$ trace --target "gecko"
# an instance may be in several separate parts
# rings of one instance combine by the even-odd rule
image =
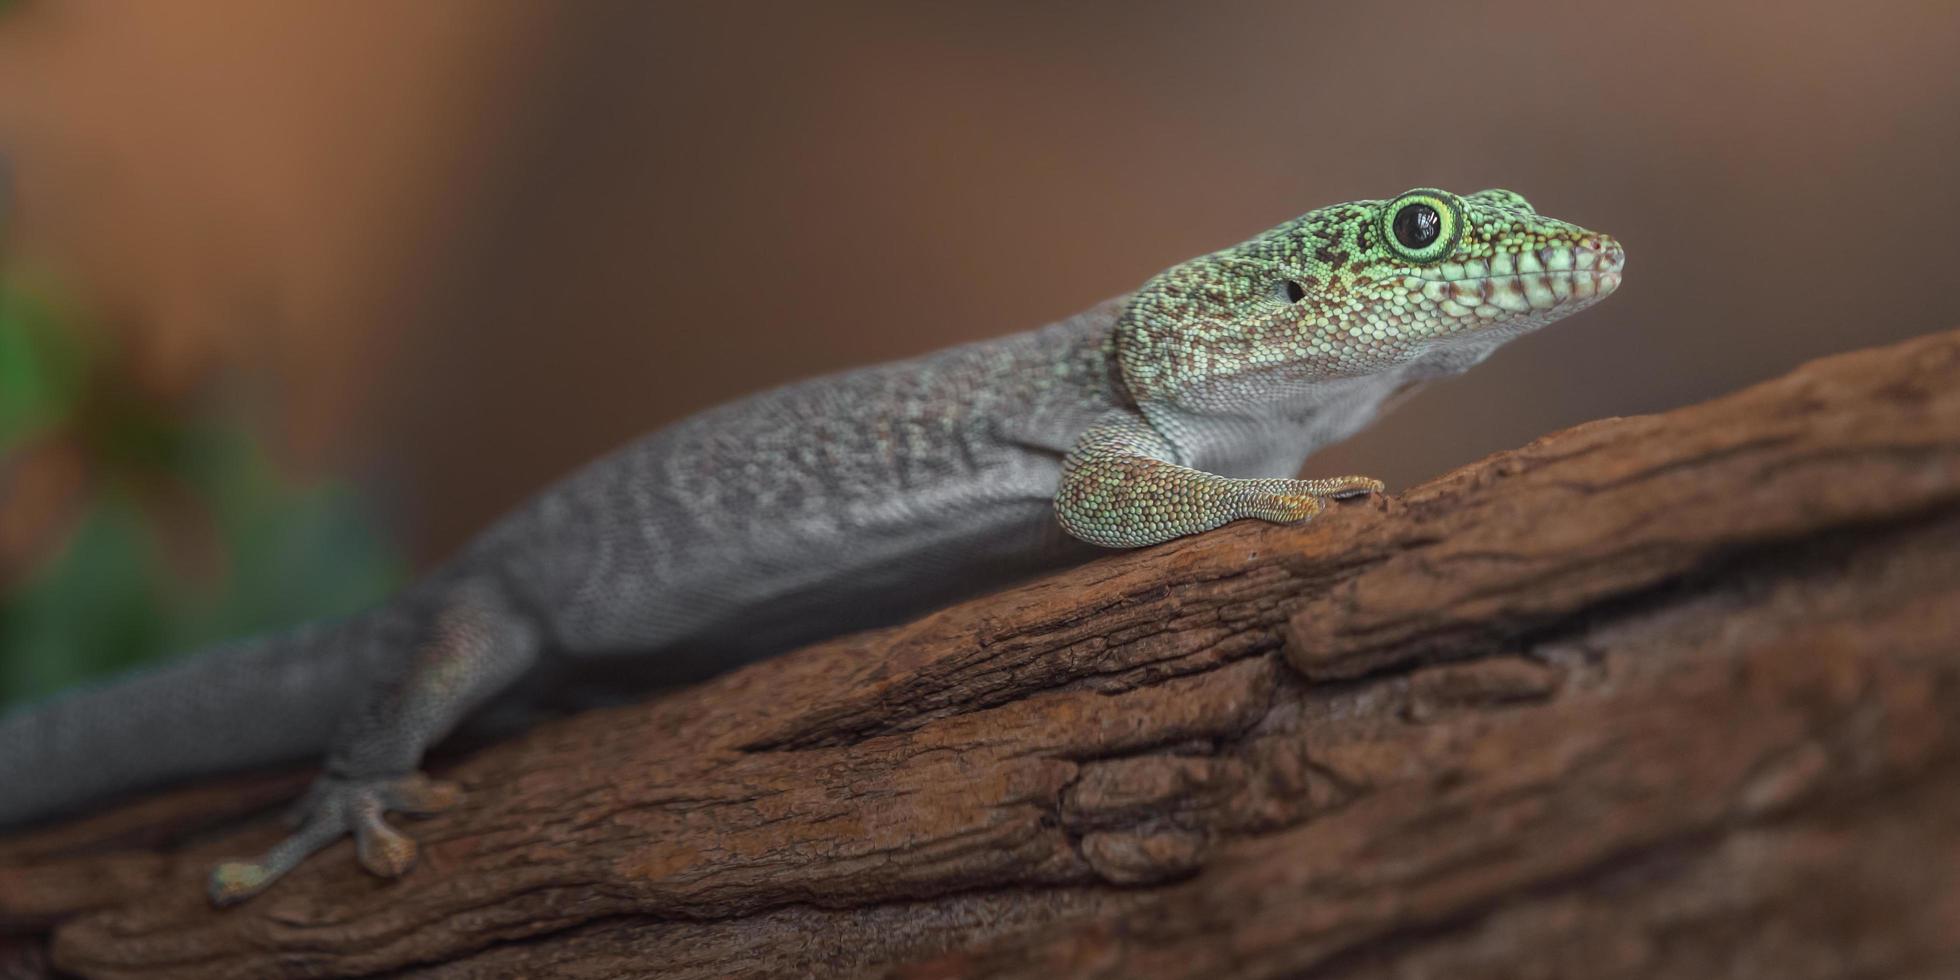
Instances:
[[[1497,188],[1464,195],[1423,187],[1389,198],[1321,207],[1238,244],[1161,271],[1134,292],[1044,328],[779,387],[693,415],[584,466],[490,526],[433,571],[364,613],[245,640],[47,699],[0,716],[0,827],[45,819],[115,796],[209,774],[324,757],[323,770],[295,807],[293,832],[258,857],[220,862],[208,876],[209,899],[223,906],[262,892],[327,844],[352,834],[358,863],[381,877],[407,873],[418,846],[387,817],[435,813],[457,805],[460,789],[422,774],[424,752],[481,717],[518,717],[564,690],[631,687],[637,666],[687,661],[726,666],[905,617],[1116,549],[1150,546],[1245,519],[1291,524],[1312,518],[1336,499],[1380,493],[1384,484],[1361,476],[1297,479],[1308,455],[1368,425],[1399,392],[1474,366],[1504,343],[1597,303],[1620,285],[1625,252],[1613,237],[1539,214],[1520,194]]]

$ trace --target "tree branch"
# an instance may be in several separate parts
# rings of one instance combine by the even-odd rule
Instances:
[[[889,629],[821,644],[643,704],[557,721],[448,767],[471,793],[464,809],[410,827],[425,846],[420,866],[398,883],[368,878],[339,844],[257,900],[221,913],[205,907],[199,878],[214,856],[253,852],[278,834],[263,812],[305,778],[291,774],[196,787],[0,844],[0,923],[50,940],[57,965],[90,977],[213,977],[418,971],[437,976],[896,972],[907,976],[1950,976],[1960,957],[1960,332],[1819,361],[1779,380],[1675,413],[1590,423],[1474,464],[1384,502],[1346,504],[1299,528],[1247,524],[1100,562]],[[31,965],[39,943],[1,947]]]

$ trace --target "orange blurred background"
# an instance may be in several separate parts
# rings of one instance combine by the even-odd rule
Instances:
[[[0,153],[12,171],[7,261],[53,280],[130,354],[133,378],[165,396],[227,387],[289,473],[349,475],[370,492],[417,563],[425,564],[556,475],[637,434],[719,400],[794,378],[1040,325],[1131,287],[1168,263],[1230,243],[1315,206],[1426,186],[1518,189],[1545,212],[1620,236],[1630,253],[1626,286],[1601,308],[1513,346],[1468,376],[1433,388],[1312,469],[1375,473],[1399,487],[1563,425],[1702,400],[1819,355],[1959,325],[1960,3],[1327,4],[1281,3],[652,4],[648,3],[22,0],[0,12]]]

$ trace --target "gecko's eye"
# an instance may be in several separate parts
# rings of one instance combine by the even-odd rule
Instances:
[[[1397,240],[1404,246],[1412,250],[1420,249],[1432,243],[1440,234],[1441,218],[1434,208],[1425,203],[1408,204],[1398,210],[1393,222],[1393,227]]]
[[[1460,236],[1463,212],[1455,196],[1439,190],[1420,189],[1408,192],[1387,203],[1380,214],[1383,237],[1391,251],[1410,262],[1425,264],[1438,261],[1450,254]]]
[[[1306,292],[1304,287],[1299,281],[1292,279],[1286,279],[1281,283],[1280,292],[1287,303],[1297,304],[1305,298]]]

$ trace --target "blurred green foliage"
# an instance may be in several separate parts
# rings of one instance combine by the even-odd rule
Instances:
[[[60,329],[52,309],[21,292],[0,286],[0,453],[15,450],[35,431],[50,428],[72,412],[79,400],[86,360],[82,346],[76,338]]]
[[[232,638],[313,618],[348,613],[380,598],[401,579],[404,565],[397,549],[378,532],[355,494],[347,486],[298,486],[280,476],[245,428],[204,413],[148,402],[118,373],[115,359],[81,341],[52,305],[0,282],[0,505],[7,503],[5,489],[38,449],[54,446],[82,463],[81,500],[67,502],[55,546],[36,556],[0,598],[0,704],[41,696],[75,683]],[[182,553],[189,538],[210,574],[187,574]]]

